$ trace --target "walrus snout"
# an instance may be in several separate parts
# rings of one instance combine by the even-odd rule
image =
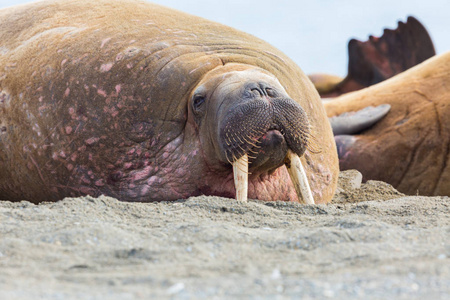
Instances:
[[[254,174],[269,173],[282,166],[286,166],[300,201],[312,205],[314,202],[306,175],[300,160],[306,150],[310,134],[310,125],[306,114],[302,107],[292,99],[285,97],[277,97],[276,90],[262,84],[251,84],[246,86],[245,91],[248,96],[226,112],[226,116],[219,125],[219,143],[222,155],[233,166],[233,170],[237,200],[246,201],[248,190],[248,176],[249,170]]]
[[[290,97],[276,77],[263,70],[234,65],[213,71],[203,80],[191,94],[191,106],[193,117],[200,131],[210,138],[202,140],[206,150],[213,155],[212,164],[219,162],[223,172],[223,165],[232,164],[236,198],[241,201],[246,201],[248,196],[249,173],[254,186],[262,177],[269,177],[276,173],[279,168],[285,165],[300,202],[313,204],[314,202],[308,180],[300,159],[307,149],[310,135],[310,124],[306,113],[300,105]],[[228,72],[227,68],[233,69]]]
[[[254,171],[265,172],[283,165],[286,154],[289,149],[299,156],[303,155],[307,147],[310,134],[310,127],[308,119],[305,112],[301,106],[290,98],[281,97],[266,101],[260,98],[242,103],[234,107],[228,112],[226,117],[219,126],[219,143],[226,161],[232,163],[241,157],[245,154],[249,155],[250,170]],[[264,95],[267,90],[259,89],[256,92]]]

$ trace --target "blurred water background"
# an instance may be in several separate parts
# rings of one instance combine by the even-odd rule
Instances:
[[[347,72],[347,44],[350,38],[356,38],[360,40],[366,40],[370,34],[377,36],[381,36],[383,28],[396,28],[399,20],[406,21],[407,16],[412,15],[422,22],[428,30],[434,42],[438,54],[450,50],[450,0],[346,0],[245,0],[153,0],[152,2],[160,4],[212,20],[231,26],[254,35],[265,40],[289,55],[307,74],[321,72],[345,76]],[[32,2],[28,0],[16,0],[10,1],[0,0],[0,8],[23,3]]]

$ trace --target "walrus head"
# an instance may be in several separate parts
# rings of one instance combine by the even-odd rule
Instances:
[[[227,66],[209,72],[201,81],[193,91],[190,100],[190,108],[200,134],[202,147],[209,161],[209,166],[222,166],[231,164],[233,168],[237,199],[246,201],[247,197],[248,172],[254,174],[271,173],[282,165],[286,164],[294,186],[301,202],[314,203],[306,176],[299,159],[304,153],[308,145],[310,134],[310,126],[307,115],[301,106],[295,101],[291,99],[280,83],[273,75],[259,68],[236,65]]]

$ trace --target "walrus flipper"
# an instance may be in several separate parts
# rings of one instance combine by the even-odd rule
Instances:
[[[389,104],[383,104],[376,107],[370,106],[355,112],[346,112],[340,115],[333,117],[329,118],[332,128],[334,136],[341,135],[347,135],[356,134],[361,132],[371,127],[384,117],[389,111],[391,107]]]
[[[369,40],[365,42],[361,42],[354,39],[350,40],[348,46],[349,58],[348,73],[347,80],[353,80],[364,87],[376,84],[404,71],[422,62],[436,54],[432,40],[425,27],[416,19],[410,16],[405,24],[399,20],[397,29],[384,29],[383,35],[378,38],[373,36],[369,36]]]
[[[324,98],[335,97],[339,95],[364,88],[379,83],[416,65],[423,62],[436,54],[435,48],[431,38],[425,27],[415,17],[409,16],[406,23],[399,21],[397,29],[384,29],[382,37],[377,37],[370,35],[368,41],[360,41],[355,39],[351,39],[348,44],[348,73],[345,79],[333,86],[333,82],[329,78],[333,77],[323,75],[319,76],[317,75],[310,77],[321,84],[317,84],[319,94]]]

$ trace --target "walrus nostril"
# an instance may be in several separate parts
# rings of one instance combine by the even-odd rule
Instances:
[[[257,96],[263,97],[264,95],[262,91],[258,88],[253,88],[252,87],[251,92]]]
[[[277,93],[271,88],[265,88],[265,90],[266,94],[270,97],[276,97],[277,95]]]
[[[248,83],[245,90],[250,92],[254,95],[258,97],[273,97],[273,98],[278,96],[278,94],[276,90],[266,83],[262,82],[251,82],[249,83]]]

